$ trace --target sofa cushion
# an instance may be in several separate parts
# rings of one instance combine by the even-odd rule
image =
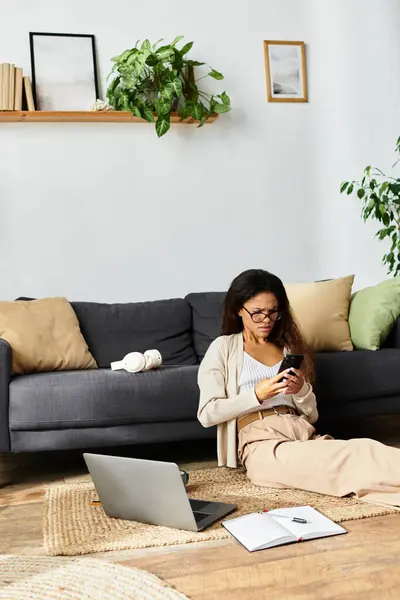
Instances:
[[[320,353],[315,355],[316,375],[316,394],[318,403],[344,404],[348,402],[359,401],[370,398],[383,398],[387,396],[400,394],[400,349],[383,349],[376,352],[372,351],[363,351]]]
[[[352,339],[355,349],[376,350],[380,348],[387,339],[395,324],[400,316],[400,277],[396,277],[392,279],[384,281],[377,285],[363,289],[353,294],[350,306],[349,319],[349,323]]]
[[[112,371],[105,369],[85,371],[56,372],[45,374],[33,374],[13,378],[10,385],[9,421],[11,430],[34,430],[100,427],[138,423],[163,422],[196,419],[198,405],[197,366],[182,366],[178,367],[165,367],[144,373],[131,374],[124,371]]]
[[[184,298],[146,302],[118,304],[108,304],[89,302],[71,302],[78,318],[82,332],[100,368],[109,367],[111,362],[120,360],[128,353],[134,351],[144,352],[150,349],[156,348],[161,352],[164,364],[177,365],[193,365],[197,363],[196,355],[192,344],[191,325],[191,311],[188,303]]]
[[[202,360],[211,342],[221,334],[223,301],[224,302],[226,292],[207,292],[203,293],[191,293],[184,298],[189,302],[192,312],[193,340],[195,351],[200,362]]]
[[[44,371],[98,368],[82,335],[75,313],[67,299],[60,297],[16,302],[8,301],[0,302],[0,337],[8,342],[12,349],[12,372],[18,374]]]
[[[345,351],[353,350],[350,334],[348,319],[352,285],[354,280],[354,275],[326,281],[285,285],[290,304],[297,321],[304,336],[311,349],[317,352],[326,351]]]

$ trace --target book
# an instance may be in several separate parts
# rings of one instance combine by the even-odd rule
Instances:
[[[9,69],[9,87],[8,106],[8,110],[13,112],[14,108],[15,85],[15,66],[14,64],[10,64]]]
[[[35,111],[35,107],[34,102],[32,89],[31,82],[29,76],[24,76],[23,78],[25,93],[27,103],[28,111]]]
[[[14,106],[14,110],[18,111],[22,111],[22,103],[23,81],[23,69],[16,66],[15,73],[15,91]]]
[[[347,533],[345,529],[335,523],[310,506],[279,509],[257,513],[253,513],[221,522],[226,530],[250,552],[266,549],[281,545]],[[293,517],[304,519],[306,523],[292,522]]]
[[[10,68],[10,64],[8,63],[3,63],[3,75],[2,80],[3,78],[2,95],[2,110],[8,110],[9,92],[9,82]]]

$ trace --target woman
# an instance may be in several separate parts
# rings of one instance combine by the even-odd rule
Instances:
[[[200,366],[198,380],[200,395],[198,418],[204,427],[218,425],[218,465],[237,466],[237,453],[253,484],[269,487],[296,488],[340,497],[352,494],[365,501],[400,506],[400,485],[399,450],[369,439],[335,440],[329,436],[317,436],[313,425],[318,419],[316,399],[312,389],[313,367],[311,357],[295,323],[284,287],[279,278],[263,270],[248,270],[234,279],[226,295],[221,336],[211,344]],[[286,352],[305,355],[302,368],[291,373],[286,371],[284,381],[278,371]]]

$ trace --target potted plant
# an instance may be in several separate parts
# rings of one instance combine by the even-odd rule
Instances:
[[[382,226],[376,233],[376,237],[381,240],[389,239],[390,249],[383,257],[383,263],[388,267],[388,274],[400,275],[400,178],[387,175],[376,167],[367,166],[361,181],[346,181],[341,184],[340,191],[349,195],[355,193],[362,203],[362,216],[365,221],[370,218],[377,220]],[[400,136],[397,141],[395,151],[400,154]],[[400,158],[393,164],[394,168],[400,160]]]
[[[111,106],[116,110],[129,111],[134,115],[154,124],[159,138],[169,130],[171,112],[178,112],[181,119],[192,118],[199,122],[200,128],[211,115],[225,113],[231,110],[230,99],[226,92],[213,95],[199,89],[197,83],[207,77],[222,81],[223,75],[212,68],[204,75],[196,80],[194,68],[203,66],[205,63],[188,59],[187,55],[193,46],[193,42],[186,43],[179,50],[177,46],[184,36],[177,36],[171,44],[161,45],[162,39],[152,45],[147,39],[112,59],[114,66],[109,76],[112,80],[107,91],[107,98]]]

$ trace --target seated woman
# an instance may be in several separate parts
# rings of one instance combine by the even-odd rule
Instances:
[[[296,488],[340,497],[352,494],[362,500],[400,507],[400,450],[369,439],[334,440],[331,436],[317,436],[313,425],[318,419],[316,398],[312,388],[313,374],[312,360],[293,318],[285,288],[279,278],[263,270],[248,270],[234,279],[226,295],[221,336],[211,344],[200,366],[198,380],[200,395],[198,418],[204,427],[218,426],[218,462],[220,466],[237,467],[237,455],[246,469],[248,477],[254,484],[269,487]],[[302,368],[291,373],[285,371],[285,380],[278,372],[286,352],[305,355]]]

